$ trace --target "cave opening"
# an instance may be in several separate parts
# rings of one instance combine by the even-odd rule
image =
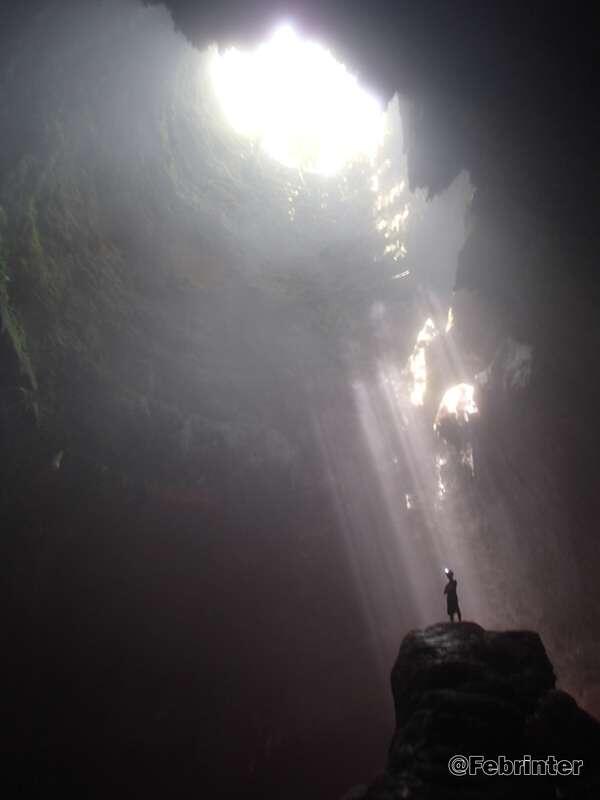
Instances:
[[[300,37],[290,25],[280,25],[267,40],[252,51],[245,51],[232,47],[222,52],[213,52],[210,66],[211,78],[218,98],[229,123],[239,133],[253,139],[273,158],[287,166],[324,175],[334,175],[350,161],[361,157],[373,160],[382,141],[384,132],[384,113],[377,100],[360,87],[355,77],[320,44]]]

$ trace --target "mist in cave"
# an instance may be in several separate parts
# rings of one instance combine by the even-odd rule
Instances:
[[[462,111],[415,86],[393,85],[365,69],[354,41],[344,48],[318,15],[266,14],[258,40],[224,34],[209,14],[201,37],[188,28],[184,9],[128,0],[81,3],[47,1],[7,12],[0,57],[0,260],[3,577],[8,590],[8,732],[16,782],[24,797],[58,786],[63,794],[91,797],[200,793],[215,797],[332,798],[380,773],[393,723],[387,678],[404,634],[445,619],[445,567],[458,577],[462,618],[492,629],[530,628],[540,633],[562,685],[592,714],[600,712],[595,467],[593,404],[580,399],[595,396],[596,283],[574,270],[565,278],[561,258],[574,258],[571,238],[564,239],[520,183],[522,150],[486,149],[478,111]],[[444,142],[436,114],[456,122]]]

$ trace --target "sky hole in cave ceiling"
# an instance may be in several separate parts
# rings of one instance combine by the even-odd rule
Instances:
[[[307,200],[324,223],[331,216],[330,236],[349,239],[357,235],[350,207],[357,208],[356,198],[369,205],[367,227],[375,233],[375,244],[364,264],[383,264],[387,278],[401,284],[417,282],[443,296],[443,305],[449,300],[457,254],[465,239],[464,217],[472,189],[464,172],[440,197],[429,198],[424,190],[412,190],[409,183],[398,97],[386,104],[367,91],[326,46],[304,37],[287,22],[275,27],[263,42],[252,48],[211,48],[206,63],[208,84],[223,126],[240,139],[240,148],[264,153],[272,163],[289,172],[280,174],[281,190],[289,197],[288,220],[303,229],[301,204]],[[334,210],[336,199],[346,208]],[[340,212],[348,219],[342,223]]]
[[[402,282],[412,274],[409,265],[396,263],[405,259],[408,219],[416,197],[409,189],[402,143],[402,128],[397,97],[385,104],[363,88],[356,77],[323,45],[303,37],[288,23],[274,28],[270,36],[252,49],[211,47],[206,63],[208,85],[222,126],[239,138],[240,152],[264,153],[272,164],[284,170],[271,185],[279,185],[289,198],[288,218],[306,233],[306,225],[301,220],[302,208],[310,206],[328,228],[327,239],[352,239],[365,224],[377,242],[364,263],[385,262],[391,266],[389,277]],[[363,221],[357,225],[351,222],[360,207],[364,208]],[[340,212],[347,218],[341,224]]]
[[[289,25],[280,25],[267,40],[251,51],[243,51],[233,47],[221,52],[215,51],[211,63],[211,79],[225,117],[236,132],[254,140],[274,159],[284,165],[327,176],[336,174],[346,165],[357,159],[373,161],[383,141],[385,125],[385,111],[381,103],[360,86],[357,79],[324,47],[316,42],[303,38]]]

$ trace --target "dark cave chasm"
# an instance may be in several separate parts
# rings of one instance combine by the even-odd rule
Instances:
[[[225,126],[206,77],[207,44],[236,37],[245,20],[225,3],[222,19],[174,1],[169,7],[116,0],[100,4],[42,2],[6,11],[0,51],[0,258],[3,577],[7,592],[8,731],[15,778],[24,795],[54,787],[85,796],[179,793],[199,787],[214,796],[333,797],[381,772],[393,724],[387,676],[406,631],[444,619],[443,566],[455,569],[464,616],[490,628],[528,628],[540,632],[561,686],[592,714],[600,714],[596,458],[597,242],[594,175],[597,112],[585,102],[584,77],[591,73],[582,15],[577,21],[578,60],[548,13],[542,35],[533,25],[534,4],[518,19],[496,12],[450,27],[442,10],[427,21],[409,4],[401,27],[387,4],[374,4],[373,22],[329,4],[305,17],[372,85],[402,96],[387,112],[392,130],[374,167],[361,163],[328,180],[281,167]],[[477,411],[464,404],[440,406],[447,388],[473,385]],[[272,7],[253,17],[262,36]],[[476,23],[490,26],[485,48],[476,34]],[[390,227],[406,206],[411,211],[400,227]],[[390,228],[398,248],[385,253]]]

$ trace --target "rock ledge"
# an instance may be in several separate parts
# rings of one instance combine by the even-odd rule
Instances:
[[[396,718],[396,729],[390,746],[386,770],[362,796],[368,800],[443,800],[457,798],[525,798],[529,800],[567,798],[586,800],[600,797],[600,723],[583,711],[569,695],[555,688],[556,677],[539,635],[529,631],[486,631],[475,623],[445,623],[410,632],[403,641],[391,676]],[[529,754],[532,758],[581,759],[584,763],[580,776],[475,776],[455,777],[449,773],[448,761],[455,754],[478,755],[495,760],[501,755],[515,760]]]

